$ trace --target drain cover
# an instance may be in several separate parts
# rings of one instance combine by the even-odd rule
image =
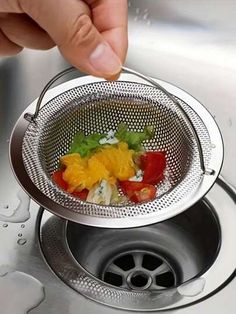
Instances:
[[[143,251],[133,250],[135,251],[130,251],[119,254],[112,259],[105,267],[102,273],[101,279],[106,282],[112,285],[119,287],[135,290],[158,290],[172,287],[176,285],[177,281],[177,276],[174,270],[166,260],[162,257],[153,252]]]

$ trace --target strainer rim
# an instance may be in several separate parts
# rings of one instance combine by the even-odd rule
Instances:
[[[139,226],[156,222],[169,218],[187,209],[183,206],[181,210],[173,211],[171,215],[167,215],[168,217],[154,213],[146,214],[144,220],[144,216],[128,218],[115,218],[93,217],[88,217],[82,214],[74,213],[74,215],[65,208],[63,212],[63,207],[60,209],[58,204],[56,204],[57,210],[53,209],[53,206],[45,206],[45,202],[40,202],[38,195],[40,191],[35,187],[37,191],[34,190],[33,196],[31,192],[30,195],[40,204],[45,207],[50,211],[68,219],[90,225],[94,225],[102,227],[105,225],[109,227],[121,228]],[[36,102],[33,102],[25,111],[21,116],[18,121],[12,134],[10,148],[10,154],[11,164],[18,180],[23,186],[27,193],[29,193],[28,189],[29,181],[27,185],[19,173],[26,169],[17,169],[16,164],[20,165],[19,159],[16,163],[14,144],[16,144],[16,134],[19,144],[19,139],[27,128],[28,123],[24,118],[24,114],[34,107]],[[84,85],[84,78],[76,79],[60,85],[50,90],[48,94],[49,100],[52,100],[53,96],[57,97],[61,94],[63,94],[63,88],[67,91],[80,85]],[[217,177],[221,167],[223,159],[223,144],[219,129],[215,123],[216,127],[215,130],[218,131],[218,136],[219,152],[220,154],[218,162],[218,168],[216,172],[212,181],[207,183],[207,188],[201,186],[201,191],[201,198],[209,190]],[[167,84],[167,88],[174,88],[175,92],[174,95],[178,97],[178,91],[193,99],[193,97],[180,90],[180,89],[160,80],[156,80],[162,84]],[[121,78],[127,78],[129,82],[136,83],[140,83],[139,81],[131,79],[130,75],[126,74],[122,74]],[[90,77],[85,80],[85,83],[97,83],[102,81]],[[195,193],[195,199],[191,199],[188,207],[198,200],[200,197],[197,198]],[[212,118],[208,111],[204,108],[205,112]],[[189,104],[189,103],[185,101],[190,108],[194,110]],[[203,107],[196,99],[195,101],[199,104]],[[47,197],[43,194],[45,199]],[[128,82],[125,79],[124,82]],[[219,160],[221,161],[219,166]],[[27,175],[26,171],[24,175]]]

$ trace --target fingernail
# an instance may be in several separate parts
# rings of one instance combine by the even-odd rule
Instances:
[[[121,71],[121,62],[118,57],[113,51],[109,45],[105,44],[101,44],[96,47],[96,48],[91,54],[89,59],[91,64],[96,71],[100,73],[105,77],[111,76]]]
[[[118,80],[119,76],[120,78],[121,72],[122,71],[118,72],[118,73],[108,77],[104,77],[106,80],[110,81],[114,81]]]

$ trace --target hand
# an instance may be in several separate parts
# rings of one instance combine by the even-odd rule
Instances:
[[[127,0],[18,0],[0,0],[0,55],[13,55],[18,53],[25,47],[35,49],[49,49],[57,45],[62,54],[70,63],[84,72],[97,76],[107,78],[115,75],[120,72],[121,66],[125,59],[128,45],[127,34]]]

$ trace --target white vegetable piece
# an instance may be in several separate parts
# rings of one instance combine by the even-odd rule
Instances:
[[[115,137],[115,131],[110,130],[105,137],[99,140],[99,144],[103,145],[106,144],[116,144],[120,141]]]
[[[140,168],[136,173],[136,175],[130,178],[129,177],[129,181],[140,182],[143,180],[143,172]]]
[[[94,185],[94,186],[89,192],[86,201],[97,204],[105,205],[109,205],[111,200],[112,192],[112,188],[110,184],[105,180],[103,180],[99,183]]]

